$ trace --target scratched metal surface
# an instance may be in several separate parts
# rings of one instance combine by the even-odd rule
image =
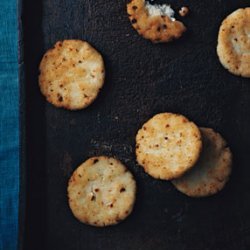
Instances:
[[[77,250],[84,249],[128,249],[211,250],[245,250],[250,249],[250,170],[249,166],[250,154],[250,80],[233,76],[223,69],[217,59],[215,48],[218,29],[223,18],[237,8],[249,5],[248,1],[197,0],[169,1],[176,8],[187,5],[191,8],[191,15],[183,19],[189,30],[181,40],[168,44],[154,45],[138,36],[129,23],[125,9],[126,1],[82,0],[42,0],[35,1],[23,0],[22,14],[23,40],[19,46],[24,57],[23,77],[21,83],[23,107],[23,132],[26,136],[23,145],[27,164],[22,166],[22,171],[25,177],[21,205],[25,210],[25,230],[21,248],[26,250],[53,249]],[[211,127],[221,132],[228,141],[234,154],[234,169],[232,177],[224,191],[214,197],[202,199],[191,199],[177,192],[170,183],[152,179],[136,164],[134,152],[135,134],[142,124],[153,115],[165,111],[178,112],[187,116],[201,126]],[[132,215],[118,226],[99,229],[83,225],[73,218],[67,203],[66,188],[68,179],[75,168],[88,157],[100,154],[111,155],[119,158],[134,173],[138,186],[137,201]],[[59,39],[74,38],[87,40],[103,54],[105,60],[107,73],[105,86],[97,100],[86,110],[74,112],[58,109],[47,103],[40,93],[37,80],[39,62],[44,52]]]

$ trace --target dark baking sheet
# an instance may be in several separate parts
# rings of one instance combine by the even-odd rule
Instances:
[[[249,1],[221,0],[213,0],[167,1],[177,8],[188,4],[192,13],[184,19],[189,30],[183,38],[173,43],[154,45],[140,37],[132,28],[126,15],[126,0],[36,0],[22,0],[19,5],[20,25],[20,68],[22,144],[20,215],[20,249],[52,250],[59,249],[71,250],[90,249],[125,249],[212,250],[250,250],[250,128],[250,80],[234,76],[222,68],[216,56],[216,42],[219,25],[224,17],[237,8],[249,5]],[[151,178],[136,164],[134,152],[135,134],[142,124],[154,114],[166,111],[182,113],[201,126],[211,127],[222,133],[229,143],[234,154],[234,169],[230,182],[222,192],[213,197],[202,199],[191,199],[177,192],[169,182],[159,181]],[[117,157],[126,164],[136,177],[138,188],[137,201],[132,215],[118,226],[103,228],[95,228],[81,224],[72,215],[68,207],[66,191],[67,182],[73,170],[89,156],[104,154]],[[86,110],[72,112],[56,108],[46,102],[38,89],[38,65],[44,52],[58,40],[68,38],[84,39],[88,41],[102,53],[105,59],[107,74],[105,86],[97,100]]]

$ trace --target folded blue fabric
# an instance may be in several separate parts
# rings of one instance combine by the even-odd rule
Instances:
[[[19,100],[18,73],[17,40],[18,39],[17,30],[17,0],[1,0],[0,3],[0,81],[0,161],[0,250],[11,250],[17,249],[18,221],[18,207],[19,185],[19,110],[18,106]]]

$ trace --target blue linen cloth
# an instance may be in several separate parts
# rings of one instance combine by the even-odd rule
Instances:
[[[18,41],[17,26],[17,0],[0,0],[0,250],[12,250],[17,249],[18,227],[18,207],[19,185],[19,104],[18,68],[18,58],[17,45]]]

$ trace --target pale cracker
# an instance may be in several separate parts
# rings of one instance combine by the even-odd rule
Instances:
[[[80,221],[87,224],[100,227],[116,224],[125,219],[132,211],[136,196],[136,183],[132,175],[121,162],[116,159],[103,156],[89,158],[75,170],[69,181],[68,188],[69,205],[75,217]]]
[[[169,113],[162,113],[156,115],[143,125],[143,126],[138,132],[136,138],[136,155],[138,163],[141,165],[148,174],[155,178],[169,180],[181,176],[195,164],[199,157],[202,146],[201,136],[198,127],[192,122],[182,115]]]
[[[232,154],[224,139],[217,133],[213,130],[208,128],[201,128],[202,137],[203,141],[203,149],[199,160],[195,166],[190,171],[180,178],[172,181],[175,187],[181,192],[189,196],[194,197],[203,197],[213,195],[219,191],[223,189],[228,180],[231,173],[232,167]]]
[[[239,9],[235,11],[227,17],[222,23],[220,27],[218,38],[217,52],[219,59],[223,66],[227,69],[232,73],[244,77],[250,77],[250,8],[246,8],[244,9]]]
[[[84,108],[91,104],[97,96],[104,83],[105,71],[102,56],[87,42],[79,40],[64,40],[56,43],[54,47],[45,53],[40,64],[40,70],[39,83],[41,91],[48,101],[57,107],[61,107],[72,110],[76,110]]]

